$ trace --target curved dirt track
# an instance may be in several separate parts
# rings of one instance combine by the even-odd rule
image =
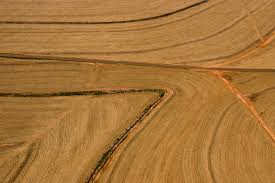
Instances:
[[[24,2],[17,0],[12,4],[8,1],[0,1],[0,182],[113,182],[149,182],[156,183],[177,182],[200,183],[204,182],[223,183],[256,183],[261,182],[272,183],[274,179],[274,145],[275,141],[274,108],[275,75],[274,54],[274,0],[253,1],[241,0],[219,0],[205,1],[201,0],[153,1],[90,1],[49,1],[41,3],[37,1]]]

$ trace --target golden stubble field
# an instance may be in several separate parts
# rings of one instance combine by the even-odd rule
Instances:
[[[274,37],[275,1],[219,0],[206,1],[202,0],[149,1],[145,0],[129,2],[123,0],[111,1],[37,1],[5,0],[0,3],[0,182],[38,183],[87,182],[168,183],[172,182],[203,183],[260,183],[272,183],[275,179],[274,159],[275,125],[275,59]]]

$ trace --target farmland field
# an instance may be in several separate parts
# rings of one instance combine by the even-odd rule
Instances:
[[[0,6],[0,182],[36,183],[87,183],[91,182],[126,183],[209,183],[273,183],[275,179],[275,145],[275,42],[274,22],[275,16],[275,0],[179,0],[169,1],[159,0],[149,1],[145,0],[135,1],[115,0],[101,1],[51,0],[43,1],[1,0]]]

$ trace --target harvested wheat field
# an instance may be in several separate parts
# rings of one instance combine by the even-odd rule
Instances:
[[[275,0],[151,0],[128,1],[124,0],[67,0],[27,1],[19,0],[1,0],[0,6],[0,182],[9,183],[166,183],[275,183],[275,17]]]

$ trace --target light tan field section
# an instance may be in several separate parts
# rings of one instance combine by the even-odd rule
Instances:
[[[273,72],[266,73],[264,72],[241,73],[237,72],[234,73],[226,72],[226,75],[230,80],[232,84],[239,88],[239,89],[246,97],[250,99],[255,107],[259,113],[265,120],[265,121],[272,129],[275,133],[275,115],[274,117],[275,107],[274,103],[275,97],[275,73]]]
[[[266,46],[262,47],[261,47],[252,51],[251,54],[252,55],[253,53],[253,56],[241,59],[236,60],[229,63],[228,67],[240,68],[252,68],[271,69],[275,69],[275,59],[274,61],[275,55],[275,43],[273,40],[272,42]],[[275,37],[275,33],[274,36],[272,37]]]
[[[196,183],[274,183],[275,177],[275,35],[275,0],[151,0],[128,1],[124,0],[79,0],[49,0],[45,1],[33,0],[1,0],[0,5],[0,182],[7,183]]]
[[[45,22],[48,17],[52,17],[50,13],[46,18],[41,15],[45,10],[51,8],[51,1],[40,4],[40,9],[45,9],[41,12],[33,13],[29,16],[12,16],[12,14],[20,13],[21,11],[36,12],[35,6],[35,1],[32,1],[19,11],[10,11],[0,19],[0,35],[1,39],[0,49],[0,53],[12,53],[50,55],[57,55],[65,57],[74,57],[104,59],[116,61],[127,61],[152,63],[185,64],[204,64],[208,62],[224,62],[224,59],[239,55],[243,51],[256,47],[259,42],[270,35],[274,28],[274,18],[275,0],[264,0],[245,3],[243,0],[213,0],[211,1],[201,1],[183,1],[182,6],[187,3],[195,5],[177,12],[156,18],[136,21],[132,22],[117,22],[110,18],[108,23],[101,23],[91,22],[81,23],[81,21],[69,23],[62,20],[64,16],[57,16],[54,22]],[[58,6],[48,12],[57,13],[56,9],[64,3],[63,13],[70,11],[70,5],[81,18],[81,10],[64,1],[60,1]],[[179,1],[175,1],[167,3],[166,8],[172,10],[166,12],[173,12],[175,8],[180,9]],[[1,2],[2,7],[8,10],[17,7],[12,5],[8,6]],[[39,22],[31,19],[35,16],[39,16]],[[106,1],[106,7],[110,6],[111,1]],[[103,0],[98,6],[105,4]],[[152,12],[158,12],[155,8]],[[142,7],[145,7],[141,0]],[[131,7],[131,2],[127,4]],[[102,12],[99,8],[97,12]]]
[[[1,151],[6,162],[0,167],[4,170],[11,169],[15,172],[4,176],[18,182],[81,182],[85,181],[112,182],[229,182],[272,182],[272,155],[274,148],[272,139],[245,105],[225,85],[223,81],[207,70],[196,71],[183,69],[139,66],[61,62],[32,61],[22,62],[22,60],[11,59],[16,66],[14,72],[10,72],[9,58],[1,66],[1,78],[5,78],[7,85],[0,85],[1,96],[1,113],[9,123],[1,122],[2,136],[9,145]],[[82,77],[87,73],[73,75],[80,72],[84,66],[95,79],[90,89],[94,91],[105,91],[122,89],[126,91],[153,89],[160,89],[165,91],[164,99],[156,105],[145,119],[136,125],[126,139],[122,141],[98,171],[95,167],[104,151],[118,137],[120,132],[127,128],[144,108],[158,99],[158,94],[145,93],[135,94],[104,94],[96,96],[53,96],[37,97],[50,91],[53,95],[64,90],[68,92],[75,90],[82,91],[87,89],[85,83],[91,82],[89,77]],[[83,83],[75,86],[70,86],[70,73],[77,80],[83,79]],[[57,85],[53,80],[57,81],[64,76],[63,85]],[[21,92],[16,92],[9,95],[5,88]],[[16,122],[20,124],[20,129],[16,128]],[[50,68],[52,78],[48,78]],[[28,153],[24,157],[18,153]],[[28,142],[25,148],[23,141]],[[63,70],[58,69],[64,65]],[[245,71],[239,74],[247,74]]]

